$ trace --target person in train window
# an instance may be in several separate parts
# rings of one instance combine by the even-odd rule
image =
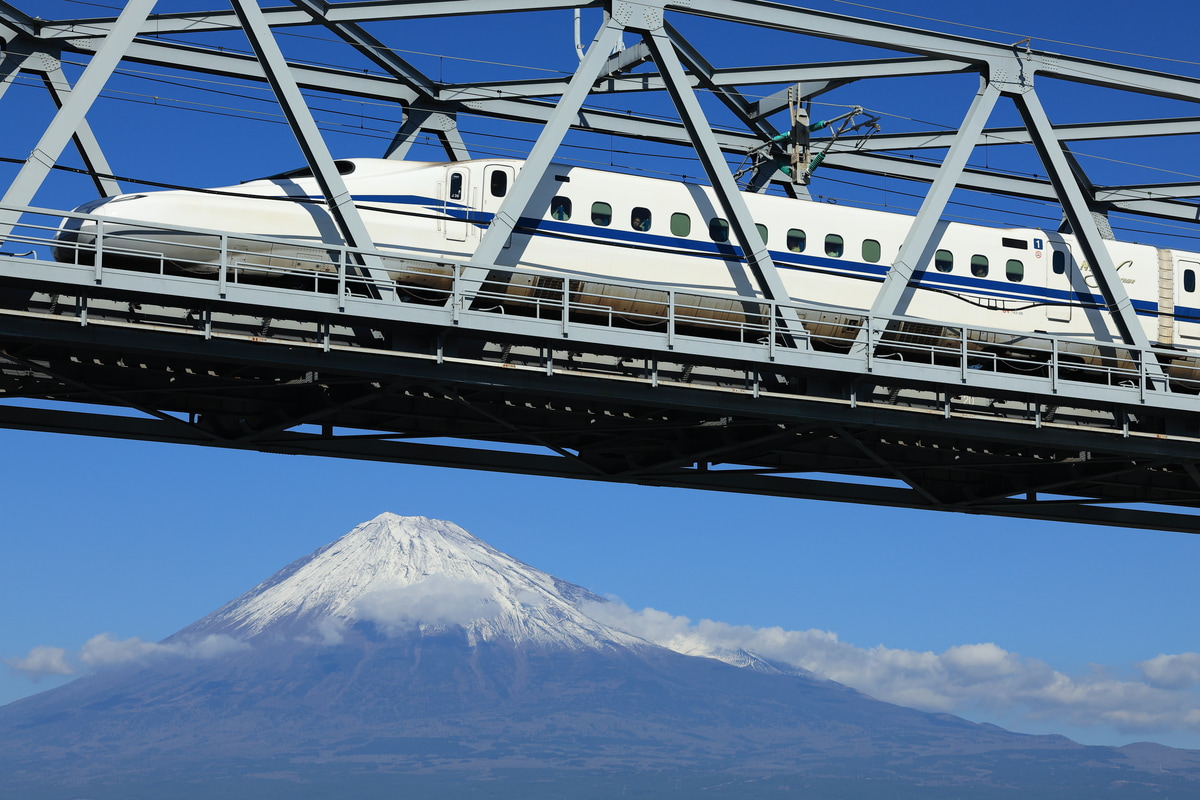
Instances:
[[[571,201],[567,198],[560,196],[554,196],[552,203],[552,208],[551,215],[553,219],[561,221],[568,221],[571,216]]]
[[[631,213],[631,226],[634,231],[646,232],[650,230],[650,224],[651,216],[648,209],[641,207],[635,207]]]

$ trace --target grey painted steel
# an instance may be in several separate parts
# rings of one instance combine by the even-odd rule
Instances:
[[[999,88],[988,79],[981,79],[980,87],[968,110],[960,127],[960,136],[956,137],[924,199],[895,260],[874,300],[871,310],[872,314],[903,314],[905,309],[904,294],[917,268],[931,262],[932,252],[937,243],[934,236],[949,198],[1000,95]]]
[[[31,201],[61,153],[83,122],[86,114],[155,4],[155,0],[129,0],[121,14],[111,28],[109,35],[80,78],[72,92],[43,134],[34,150],[0,200],[0,206],[26,205]],[[0,210],[0,238],[6,237],[19,217]]]
[[[122,189],[116,179],[112,177],[112,170],[99,144],[85,118],[78,126],[73,137],[74,143],[90,174],[100,196],[114,196],[122,193]],[[61,109],[73,89],[59,64],[57,67],[43,72],[43,81],[51,95],[56,106]]]
[[[1001,496],[970,504],[944,500],[917,490],[816,481],[779,475],[687,469],[597,475],[594,468],[573,458],[420,444],[342,439],[271,428],[265,439],[214,439],[209,431],[181,425],[179,419],[142,419],[0,406],[0,425],[11,427],[322,455],[495,470],[658,485],[981,513],[1028,518],[1094,522],[1155,529],[1200,531],[1200,517],[1138,509],[1091,509],[1086,502],[1055,503],[1021,502]],[[782,424],[792,420],[823,420],[833,428],[869,418],[896,431],[919,435],[945,434],[949,421],[903,410],[830,403],[815,408],[795,398],[749,396],[746,392],[716,393],[691,387],[655,387],[654,406],[708,409],[714,414],[743,413],[750,409]],[[152,338],[162,342],[172,338],[178,343],[165,345],[173,362],[222,349],[233,361],[305,367],[314,351],[330,369],[329,357],[285,339],[273,344],[257,336],[240,342],[200,338],[197,331],[153,332],[141,327],[81,326],[79,321],[59,320],[47,323],[61,330],[46,341],[112,342],[119,352],[144,351]],[[593,379],[570,389],[573,378],[491,365],[471,380],[490,384],[495,382],[486,372],[501,372],[506,386],[544,392],[554,387],[570,396],[635,400],[640,390],[628,381],[600,382]],[[997,435],[997,422],[966,419],[960,430],[1003,440],[1006,446],[1065,447],[1077,453],[1105,445],[1095,434],[1049,427],[1008,426]],[[357,362],[378,381],[391,367],[449,381],[472,368],[428,359],[345,352],[336,357]],[[1129,439],[1118,432],[1106,435],[1133,458],[1148,458],[1153,463],[1195,459],[1199,442],[1153,436]],[[359,315],[366,325],[392,315],[398,319],[427,315],[431,321],[448,313],[443,307],[419,309],[381,301],[360,300],[343,313]],[[86,290],[92,279],[90,268],[0,258],[0,275],[78,274],[78,285]],[[273,316],[284,314],[293,301],[308,300],[301,292],[245,286],[230,303],[258,303]],[[519,329],[535,330],[537,322],[483,314],[465,314],[461,321],[503,341]],[[9,337],[17,330],[28,341],[47,338],[29,328],[31,318],[0,315],[0,332]],[[104,277],[131,286],[156,287],[157,276],[113,271]],[[792,351],[784,355],[798,363],[820,357],[834,361],[855,361],[847,355]],[[212,281],[175,277],[169,283],[211,293],[216,287]],[[592,330],[585,325],[574,330],[567,348],[586,347]],[[1019,392],[1032,380],[1012,375],[1009,390]],[[555,338],[563,335],[552,320],[540,330]],[[1039,491],[1053,491],[1054,480],[1039,484]],[[1151,400],[1174,402],[1181,399],[1164,394]],[[872,449],[861,448],[868,460],[879,460]],[[889,471],[897,467],[885,459],[880,465]],[[141,299],[153,304],[156,289]],[[333,298],[321,298],[333,312]],[[1137,393],[1125,391],[1126,398],[1136,401]],[[630,331],[631,343],[642,337]],[[185,300],[181,312],[194,306]]]
[[[708,125],[701,107],[687,80],[670,39],[662,29],[649,30],[644,38],[666,80],[668,91],[692,140],[710,183],[723,209],[729,216],[729,223],[747,263],[765,298],[785,302],[789,297],[766,246],[757,230],[751,213],[728,168],[716,139]],[[793,335],[804,331],[795,313],[784,308],[780,317]]]
[[[27,58],[23,53],[14,52],[8,48],[0,59],[0,100],[4,96],[8,89],[12,86]]]
[[[293,431],[284,432],[266,446],[256,443],[218,443],[202,437],[198,431],[189,436],[168,421],[17,407],[0,407],[0,427],[78,435],[117,437],[144,441],[258,450],[285,454],[318,456],[589,480],[603,480],[574,459],[533,453],[499,452],[470,448],[397,441],[345,441]],[[928,507],[916,499],[914,490],[811,479],[714,471],[690,470],[671,475],[634,477],[620,482],[642,485],[862,504],[899,508]],[[934,506],[936,510],[1158,531],[1200,533],[1200,520],[1195,515],[1144,509],[1097,507],[1083,503],[1046,504],[1011,500],[976,510]]]
[[[554,113],[547,121],[501,205],[475,251],[470,263],[480,266],[496,264],[505,245],[520,217],[524,215],[535,190],[542,179],[567,131],[608,59],[609,52],[620,39],[625,27],[610,16],[596,35],[563,94]]]
[[[416,135],[425,130],[436,134],[451,160],[469,160],[470,155],[457,128],[453,110],[441,113],[429,109],[429,104],[438,104],[438,88],[429,78],[356,23],[329,22],[325,26],[369,59],[412,90],[412,95],[405,107],[405,120],[399,133],[385,155],[388,158],[403,158]],[[325,4],[316,0],[292,0],[292,2],[308,11],[316,21],[321,22],[326,8]],[[422,109],[413,109],[415,101],[422,103]]]
[[[1033,138],[1034,145],[1042,159],[1062,203],[1064,212],[1078,238],[1080,246],[1095,276],[1124,341],[1149,353],[1149,341],[1122,283],[1086,200],[1071,169],[1068,159],[1035,92],[1029,91],[1014,95],[1014,100]],[[1159,363],[1154,359],[1151,366],[1157,369]]]
[[[373,247],[370,235],[345,184],[282,54],[256,0],[232,0],[236,12],[243,23],[244,30],[311,169],[328,203],[327,207],[344,239],[351,247],[368,249]],[[363,269],[377,280],[382,279],[381,263],[377,257],[365,256],[362,263]]]
[[[400,129],[384,153],[384,157],[390,159],[404,159],[419,135],[426,132],[432,132],[437,136],[450,160],[455,161],[467,160],[472,157],[458,129],[455,112],[442,112],[420,108],[414,108],[411,104],[405,107],[404,120]]]

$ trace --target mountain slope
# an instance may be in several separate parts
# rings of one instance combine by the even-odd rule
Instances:
[[[597,623],[582,610],[601,598],[501,554],[450,523],[385,514],[291,565],[239,598],[135,657],[57,689],[0,708],[0,796],[32,800],[81,797],[310,797],[473,796],[486,783],[489,797],[610,796],[623,786],[627,796],[756,796],[764,781],[780,796],[881,797],[1007,797],[1141,797],[1146,792],[1193,791],[1200,787],[1200,761],[1189,751],[1084,747],[1061,737],[1024,735],[880,702],[839,685],[741,653],[719,655],[744,666],[677,653]]]

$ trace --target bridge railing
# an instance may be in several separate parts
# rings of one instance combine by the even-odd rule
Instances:
[[[413,249],[362,250],[343,246],[90,215],[21,207],[22,219],[0,243],[0,253],[87,268],[94,284],[102,284],[109,269],[172,276],[189,276],[214,281],[221,297],[232,287],[270,285],[336,299],[338,309],[344,309],[348,298],[451,308],[455,314],[496,314],[552,322],[566,336],[575,325],[647,333],[668,350],[680,339],[704,339],[744,346],[771,361],[780,350],[807,350],[827,357],[851,359],[865,371],[887,374],[889,364],[924,364],[931,374],[970,383],[971,376],[989,373],[1032,379],[1054,391],[1064,383],[1100,384],[1145,398],[1147,392],[1200,392],[1200,348],[1149,351],[1082,337],[1012,331],[906,317],[872,316],[863,310],[686,290],[660,285],[550,273],[503,266],[503,280],[479,277],[480,268]],[[1170,381],[1156,380],[1150,364],[1160,363]],[[785,320],[800,318],[800,330]]]

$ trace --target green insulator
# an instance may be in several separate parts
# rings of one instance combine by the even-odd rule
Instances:
[[[825,153],[823,152],[817,154],[811,161],[806,173],[811,175],[819,166],[825,158]]]
[[[819,121],[821,122],[814,123],[809,126],[809,131],[812,132],[818,131],[828,126],[831,123],[828,121]]]

